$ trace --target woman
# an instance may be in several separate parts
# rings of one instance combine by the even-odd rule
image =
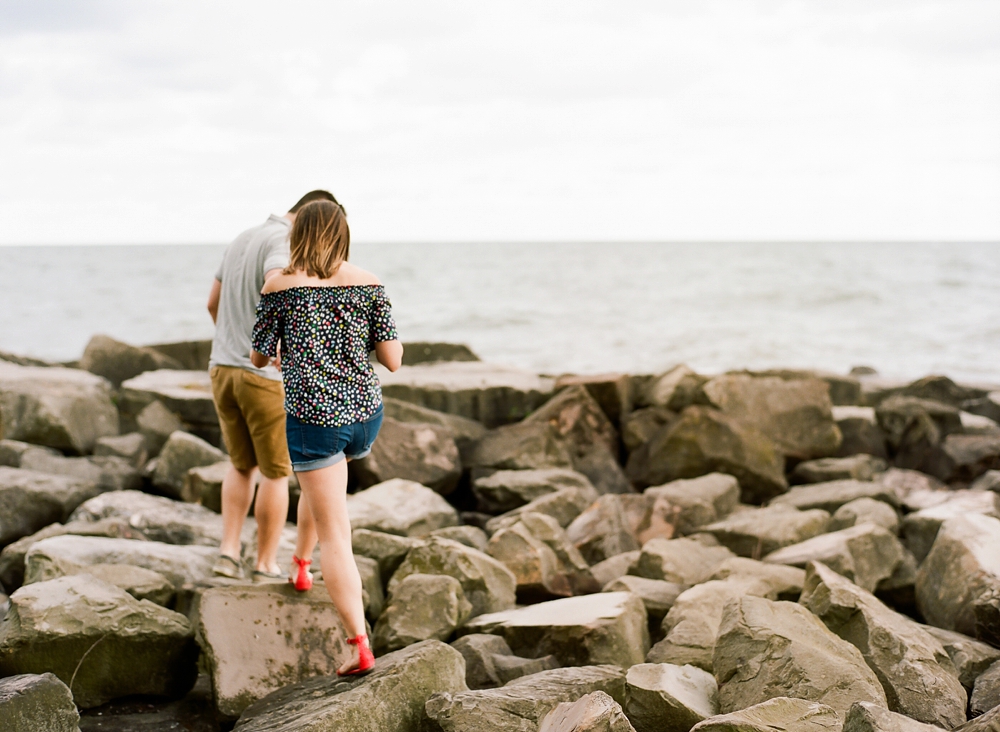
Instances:
[[[348,636],[353,656],[338,669],[338,676],[368,673],[375,664],[366,634],[361,581],[352,553],[351,528],[346,505],[347,461],[368,455],[381,425],[383,414],[380,385],[368,357],[373,349],[379,362],[392,372],[400,367],[403,349],[399,342],[385,290],[376,276],[349,263],[349,230],[342,207],[330,201],[315,201],[299,210],[290,233],[290,266],[271,279],[264,286],[253,333],[252,363],[259,368],[279,358],[285,387],[286,431],[291,460],[309,509],[298,525],[298,538],[290,580],[299,591],[311,588],[310,559],[318,539],[324,581]]]

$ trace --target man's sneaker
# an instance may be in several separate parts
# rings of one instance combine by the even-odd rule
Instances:
[[[274,582],[283,582],[286,576],[282,573],[273,573],[260,570],[255,570],[252,574],[252,581],[254,584],[258,584]]]
[[[214,575],[236,579],[242,579],[244,576],[243,569],[237,560],[227,555],[220,555],[212,569]]]

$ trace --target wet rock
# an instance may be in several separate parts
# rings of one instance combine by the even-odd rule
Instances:
[[[857,454],[847,457],[822,458],[798,463],[792,473],[793,483],[820,483],[838,480],[851,480],[870,481],[886,470],[888,466],[885,460],[866,454]]]
[[[898,539],[884,528],[870,524],[862,524],[851,528],[818,536],[795,545],[783,548],[766,556],[763,561],[773,563],[805,568],[809,562],[820,562],[868,591],[874,591],[881,581],[891,577],[904,556],[904,550]]]
[[[172,583],[161,574],[141,567],[121,564],[95,564],[84,567],[74,574],[87,574],[124,590],[137,600],[147,600],[163,607],[170,607],[175,597],[175,589]]]
[[[135,417],[136,428],[144,438],[149,457],[156,457],[173,432],[184,430],[185,424],[159,400],[154,400],[140,410]]]
[[[465,660],[466,668],[466,682],[471,690],[497,688],[517,678],[542,671],[558,668],[559,664],[553,655],[535,659],[529,659],[516,656],[502,637],[488,634],[472,634],[463,636],[450,645],[460,652]]]
[[[107,456],[99,457],[65,457],[61,455],[54,455],[44,449],[32,449],[25,452],[22,457],[20,468],[53,475],[65,475],[96,484],[103,491],[134,490],[141,488],[142,480],[139,470],[123,458]]]
[[[633,576],[625,575],[605,583],[601,592],[631,592],[642,600],[647,612],[647,616],[651,625],[659,625],[680,594],[687,590],[689,586],[676,583]]]
[[[96,706],[118,697],[137,694],[160,696],[180,696],[190,689],[196,678],[197,648],[188,618],[149,602],[136,600],[120,588],[86,575],[75,575],[23,587],[12,595],[9,615],[0,629],[0,675],[51,672],[70,687],[77,705],[84,708]]]
[[[802,590],[805,579],[805,571],[799,568],[772,564],[741,557],[736,557],[726,560],[718,567],[710,579],[717,580],[732,579],[738,581],[756,580],[763,583],[769,588],[765,596],[772,599],[797,601]]]
[[[647,664],[637,664],[628,670],[626,677],[627,696],[626,712],[637,732],[687,732],[697,723],[717,714],[717,685],[713,675],[695,667],[666,664]]]
[[[830,517],[829,513],[820,509],[815,509],[800,511],[788,505],[776,504],[765,508],[748,508],[734,513],[724,520],[701,527],[702,531],[715,537],[721,545],[744,557],[759,558],[777,550],[809,539],[826,531]]]
[[[951,659],[958,672],[960,681],[967,690],[971,691],[977,678],[989,667],[1000,660],[1000,650],[962,634],[927,625],[922,627],[940,642]]]
[[[1000,594],[1000,519],[973,514],[946,520],[941,526],[931,550],[919,569],[916,580],[916,600],[921,613],[931,625],[962,633],[1000,647],[1000,610],[995,601]]]
[[[693,406],[688,408],[675,420],[656,433],[649,441],[630,455],[626,469],[627,476],[638,486],[658,486],[677,479],[694,478],[713,472],[732,474],[740,483],[744,500],[758,503],[788,490],[784,474],[784,458],[770,439],[758,431],[744,426],[716,410],[707,407]]]
[[[540,672],[514,680],[501,688],[462,692],[436,693],[426,703],[426,714],[445,732],[462,732],[466,730],[503,730],[507,732],[537,732],[542,719],[561,703],[575,701],[588,694],[600,691],[607,694],[620,704],[625,701],[625,672],[618,667],[606,665],[592,666],[563,668]]]
[[[993,434],[953,434],[944,438],[939,451],[922,466],[928,472],[946,482],[971,482],[989,470],[1000,468],[1000,436]]]
[[[630,569],[638,560],[641,554],[641,549],[617,555],[591,566],[591,573],[598,584],[602,587],[615,580],[627,575]]]
[[[806,581],[800,602],[823,621],[830,630],[859,649],[868,665],[875,673],[884,689],[890,710],[902,713],[919,721],[951,729],[965,722],[966,693],[959,680],[957,671],[940,642],[911,620],[887,608],[872,595],[821,564],[809,564]]]
[[[788,505],[800,510],[821,509],[832,514],[845,504],[860,498],[870,498],[883,501],[894,507],[900,504],[894,489],[881,482],[845,480],[827,482],[794,487],[785,494],[774,499],[770,505]]]
[[[856,702],[849,710],[843,726],[843,732],[934,732],[940,730],[939,726],[919,722],[904,715],[890,711],[870,702]]]
[[[428,536],[435,536],[456,541],[469,547],[483,552],[487,552],[489,538],[482,529],[474,526],[463,525],[463,526],[446,527],[432,531]]]
[[[855,701],[869,701],[885,707],[886,698],[878,679],[868,667],[857,648],[835,635],[817,618],[801,605],[747,596],[734,601],[726,606],[716,644],[713,665],[718,682],[720,712],[731,713],[779,696],[787,696],[826,704],[842,717]]]
[[[183,369],[182,364],[166,355],[151,348],[130,345],[116,340],[104,335],[95,335],[89,341],[79,362],[79,368],[105,378],[117,388],[126,380],[148,371],[155,371],[159,369]]]
[[[778,377],[758,377],[747,374],[727,374],[712,379],[704,385],[703,390],[710,403],[741,424],[758,430],[772,440],[784,454],[802,460],[833,455],[839,449],[842,437],[832,415],[832,405],[827,384],[816,378],[783,379]]]
[[[137,469],[142,467],[148,461],[148,454],[145,437],[140,432],[133,432],[118,436],[111,436],[99,438],[94,444],[94,457],[112,457],[121,458]]]
[[[4,732],[79,732],[79,715],[71,693],[66,685],[51,673],[23,674],[0,679],[0,716],[4,721]]]
[[[359,679],[341,679],[333,674],[312,678],[281,688],[246,708],[234,728],[238,732],[338,732],[345,729],[354,732],[418,732],[428,725],[425,703],[433,693],[458,694],[465,691],[463,659],[457,651],[438,641],[425,641],[378,658],[373,672]]]
[[[199,438],[179,430],[170,436],[159,454],[153,477],[153,484],[171,498],[191,502],[196,501],[200,496],[184,495],[186,473],[192,468],[213,465],[226,459],[225,453]]]
[[[490,428],[518,421],[537,409],[552,395],[554,380],[514,368],[479,362],[444,362],[404,367],[392,373],[376,365],[384,396],[399,399],[428,408],[478,421]]]
[[[408,576],[414,574],[440,574],[452,576],[459,581],[467,599],[472,605],[472,616],[506,610],[514,606],[516,581],[514,576],[502,563],[483,553],[454,541],[433,537],[422,544],[411,549],[402,563],[393,575],[388,585],[390,595],[394,594],[400,583]]]
[[[563,488],[574,488],[591,493],[595,501],[599,495],[587,477],[573,470],[562,468],[550,468],[530,470],[500,470],[488,476],[479,478],[474,481],[472,487],[479,509],[484,512],[495,514],[509,511],[524,505],[538,498],[555,492]]]
[[[596,564],[612,556],[639,549],[645,541],[654,538],[670,539],[675,531],[673,522],[678,514],[671,502],[647,491],[645,495],[604,495],[578,515],[567,528],[567,536],[588,562]]]
[[[458,512],[438,494],[432,490],[415,482],[401,479],[392,479],[348,496],[347,500],[352,529],[364,528],[404,536],[424,536],[436,529],[459,525]]]
[[[396,478],[414,481],[430,488],[443,495],[448,495],[454,490],[462,473],[462,464],[457,445],[447,429],[436,425],[401,422],[385,416],[380,433],[381,439],[375,441],[370,456],[352,462],[350,468],[363,488]]]
[[[739,504],[740,494],[739,482],[733,476],[720,473],[712,473],[701,477],[689,480],[679,480],[660,486],[647,488],[644,495],[667,501],[673,509],[672,523],[676,528],[676,532],[681,535],[693,533],[705,525],[726,517],[736,509]]]
[[[380,574],[385,580],[385,585],[403,561],[410,549],[422,543],[421,540],[365,529],[355,529],[352,533],[352,545],[354,554],[371,558],[377,562]]]
[[[484,528],[489,535],[502,528],[517,522],[521,513],[538,513],[551,516],[564,528],[568,527],[574,519],[594,502],[594,492],[577,488],[562,488],[557,491],[540,497],[525,505],[489,520]]]
[[[553,655],[565,666],[611,663],[626,668],[644,660],[649,644],[646,612],[641,599],[630,593],[601,593],[593,595],[560,599],[516,609],[480,616],[467,623],[460,633],[488,633],[502,636],[516,654],[528,656]]]
[[[205,466],[190,468],[185,474],[181,492],[186,501],[201,504],[213,512],[221,514],[221,486],[232,465],[228,459]]]
[[[705,720],[691,729],[700,732],[771,732],[778,730],[789,732],[838,732],[841,728],[841,719],[835,711],[826,705],[801,699],[784,697],[777,697],[732,713],[715,716]]]
[[[676,413],[664,407],[647,407],[632,412],[621,422],[621,434],[623,443],[629,454],[637,450],[652,438],[656,432],[676,418]]]
[[[100,493],[102,488],[92,482],[66,476],[51,475],[16,468],[0,467],[0,548],[56,522],[64,522],[77,506]]]
[[[574,702],[564,702],[560,704],[543,718],[539,727],[539,732],[636,732],[620,705],[606,693],[599,691],[586,695]]]
[[[81,455],[91,453],[97,438],[119,434],[118,411],[111,399],[111,385],[105,379],[77,369],[19,366],[0,360],[0,434],[6,438],[54,448]]]
[[[919,510],[904,517],[902,524],[902,535],[904,543],[914,555],[918,562],[922,562],[930,551],[942,523],[947,519],[972,514],[1000,518],[1000,495],[990,492],[968,491],[955,491],[947,494],[947,500],[934,506]]]
[[[460,583],[455,578],[445,575],[410,574],[395,586],[385,610],[378,619],[374,632],[373,647],[378,654],[396,650],[420,641],[429,639],[446,640],[453,632],[471,614],[472,606],[466,599]]]
[[[126,425],[133,420],[138,424],[138,416],[152,401],[160,401],[167,410],[177,416],[183,424],[182,429],[195,435],[216,446],[221,446],[221,435],[212,396],[210,377],[207,371],[175,370],[158,370],[146,372],[122,383],[119,407]],[[147,431],[139,425],[141,431]]]
[[[828,531],[836,531],[854,526],[863,523],[872,523],[894,533],[898,531],[900,522],[899,517],[895,509],[885,502],[869,498],[860,498],[845,504],[838,509],[832,517],[828,526]]]
[[[706,546],[693,539],[684,538],[675,540],[655,539],[651,540],[642,547],[640,557],[629,573],[638,576],[690,585],[695,585],[707,580],[724,561],[734,556],[732,552],[721,546]]]

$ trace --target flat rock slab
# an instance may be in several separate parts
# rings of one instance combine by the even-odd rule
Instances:
[[[413,481],[395,478],[347,496],[347,503],[352,529],[364,528],[404,536],[424,536],[436,529],[459,525],[458,513],[446,500],[433,490]]]
[[[783,697],[776,697],[767,701],[732,713],[715,716],[701,722],[692,728],[692,732],[774,732],[778,730],[785,732],[840,732],[842,722],[836,712],[827,705],[802,699]]]
[[[11,608],[0,630],[0,675],[52,672],[71,688],[76,704],[81,707],[97,706],[115,698],[132,695],[180,696],[190,689],[197,675],[196,662],[198,653],[191,626],[186,617],[149,602],[136,600],[119,588],[86,575],[77,575],[23,587],[11,596]]]
[[[0,716],[3,720],[4,732],[79,732],[79,714],[68,687],[51,673],[37,674],[22,674],[0,679]]]
[[[845,504],[834,513],[828,526],[828,531],[835,531],[854,526],[866,522],[873,523],[882,527],[893,533],[898,533],[900,520],[896,509],[884,502],[869,498],[859,498]]]
[[[420,732],[428,722],[424,705],[434,693],[459,694],[466,691],[463,658],[457,651],[438,641],[425,641],[376,659],[375,670],[360,679],[341,679],[334,675],[318,677],[285,687],[256,702],[244,711],[235,727],[238,732],[373,732]]]
[[[162,369],[143,373],[121,384],[121,409],[123,414],[135,416],[146,406],[155,400],[162,402],[167,409],[175,414],[187,425],[210,425],[219,423],[212,396],[211,380],[207,371],[175,370]]]
[[[800,510],[821,509],[833,515],[842,505],[860,498],[871,498],[883,501],[894,507],[899,505],[897,494],[893,488],[879,481],[839,480],[793,487],[786,493],[772,500],[771,505],[788,505]]]
[[[649,645],[646,610],[641,599],[632,593],[614,592],[555,600],[517,609],[479,616],[460,629],[460,633],[488,633],[502,636],[515,653],[529,657],[552,654],[565,666],[613,664],[626,668],[644,661]]]
[[[53,475],[4,466],[0,468],[0,548],[31,534],[50,524],[65,521],[78,505],[102,492],[101,488],[94,482],[72,477]]]
[[[626,678],[628,698],[626,705],[627,715],[637,732],[687,732],[696,724],[718,713],[716,680],[711,674],[691,666],[680,666],[669,664],[640,664],[629,668]]]
[[[941,728],[937,726],[920,722],[903,715],[882,708],[870,702],[857,702],[850,708],[844,723],[843,732],[938,732]]]
[[[758,559],[781,548],[802,542],[826,531],[830,517],[829,513],[820,509],[805,510],[801,511],[789,506],[778,504],[762,508],[748,508],[734,513],[723,520],[705,525],[701,530],[714,536],[718,542],[740,556]]]
[[[987,491],[968,491],[952,491],[947,499],[936,505],[913,512],[904,517],[902,524],[902,534],[904,543],[914,555],[918,562],[922,562],[930,551],[941,525],[945,520],[970,514],[977,514],[994,518],[1000,518],[1000,494]]]
[[[806,574],[804,569],[782,565],[770,564],[743,557],[736,557],[723,562],[710,579],[759,580],[770,587],[769,597],[773,595],[780,600],[797,600],[802,590]]]
[[[618,703],[606,693],[598,691],[584,696],[574,702],[563,702],[544,717],[539,728],[539,732],[636,732]]]
[[[602,592],[631,592],[641,598],[647,611],[647,615],[651,623],[659,624],[674,604],[681,593],[687,590],[689,586],[676,583],[628,575],[624,575],[604,585]]]
[[[695,585],[707,580],[723,562],[735,556],[730,550],[720,546],[707,546],[697,540],[685,538],[671,540],[656,538],[644,543],[639,559],[629,573],[639,576],[690,585]]]
[[[728,516],[738,506],[741,492],[739,482],[735,477],[721,473],[712,473],[694,479],[673,481],[664,485],[647,488],[644,494],[664,499],[673,507],[672,521],[678,535],[687,535],[706,525]]]
[[[887,461],[869,454],[855,454],[848,457],[823,458],[799,463],[792,472],[792,476],[796,483],[820,483],[838,480],[853,480],[870,481],[883,472],[888,468]]]
[[[350,656],[345,633],[324,586],[318,583],[309,592],[299,593],[287,584],[275,583],[251,586],[221,587],[207,590],[201,596],[198,626],[198,636],[212,680],[213,693],[219,713],[231,718],[238,717],[246,707],[276,690],[312,677],[334,674],[338,666]]]
[[[437,693],[427,700],[426,707],[427,715],[445,732],[471,732],[475,730],[502,730],[506,732],[537,732],[542,719],[561,703],[575,701],[588,694],[599,691],[606,693],[620,705],[626,700],[625,672],[616,666],[600,665],[558,669],[529,675],[511,682],[502,688],[456,693]]]
[[[567,468],[547,468],[531,470],[500,470],[490,475],[476,479],[473,483],[472,490],[477,499],[479,510],[494,514],[505,512],[522,506],[540,497],[566,487],[593,491],[594,501],[599,496],[587,476]]]

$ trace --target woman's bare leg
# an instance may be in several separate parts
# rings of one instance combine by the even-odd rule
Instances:
[[[321,564],[324,582],[349,638],[366,634],[361,579],[353,555],[350,521],[348,517],[346,499],[347,475],[347,461],[343,460],[329,467],[299,474],[299,481],[314,519],[321,552]],[[352,658],[341,667],[340,671],[348,670],[358,665],[358,646],[351,646]]]
[[[297,509],[297,532],[295,556],[301,559],[308,560],[312,558],[318,539],[314,517],[309,507],[306,491],[302,488]],[[293,578],[298,574],[298,567],[293,562],[291,570]]]

